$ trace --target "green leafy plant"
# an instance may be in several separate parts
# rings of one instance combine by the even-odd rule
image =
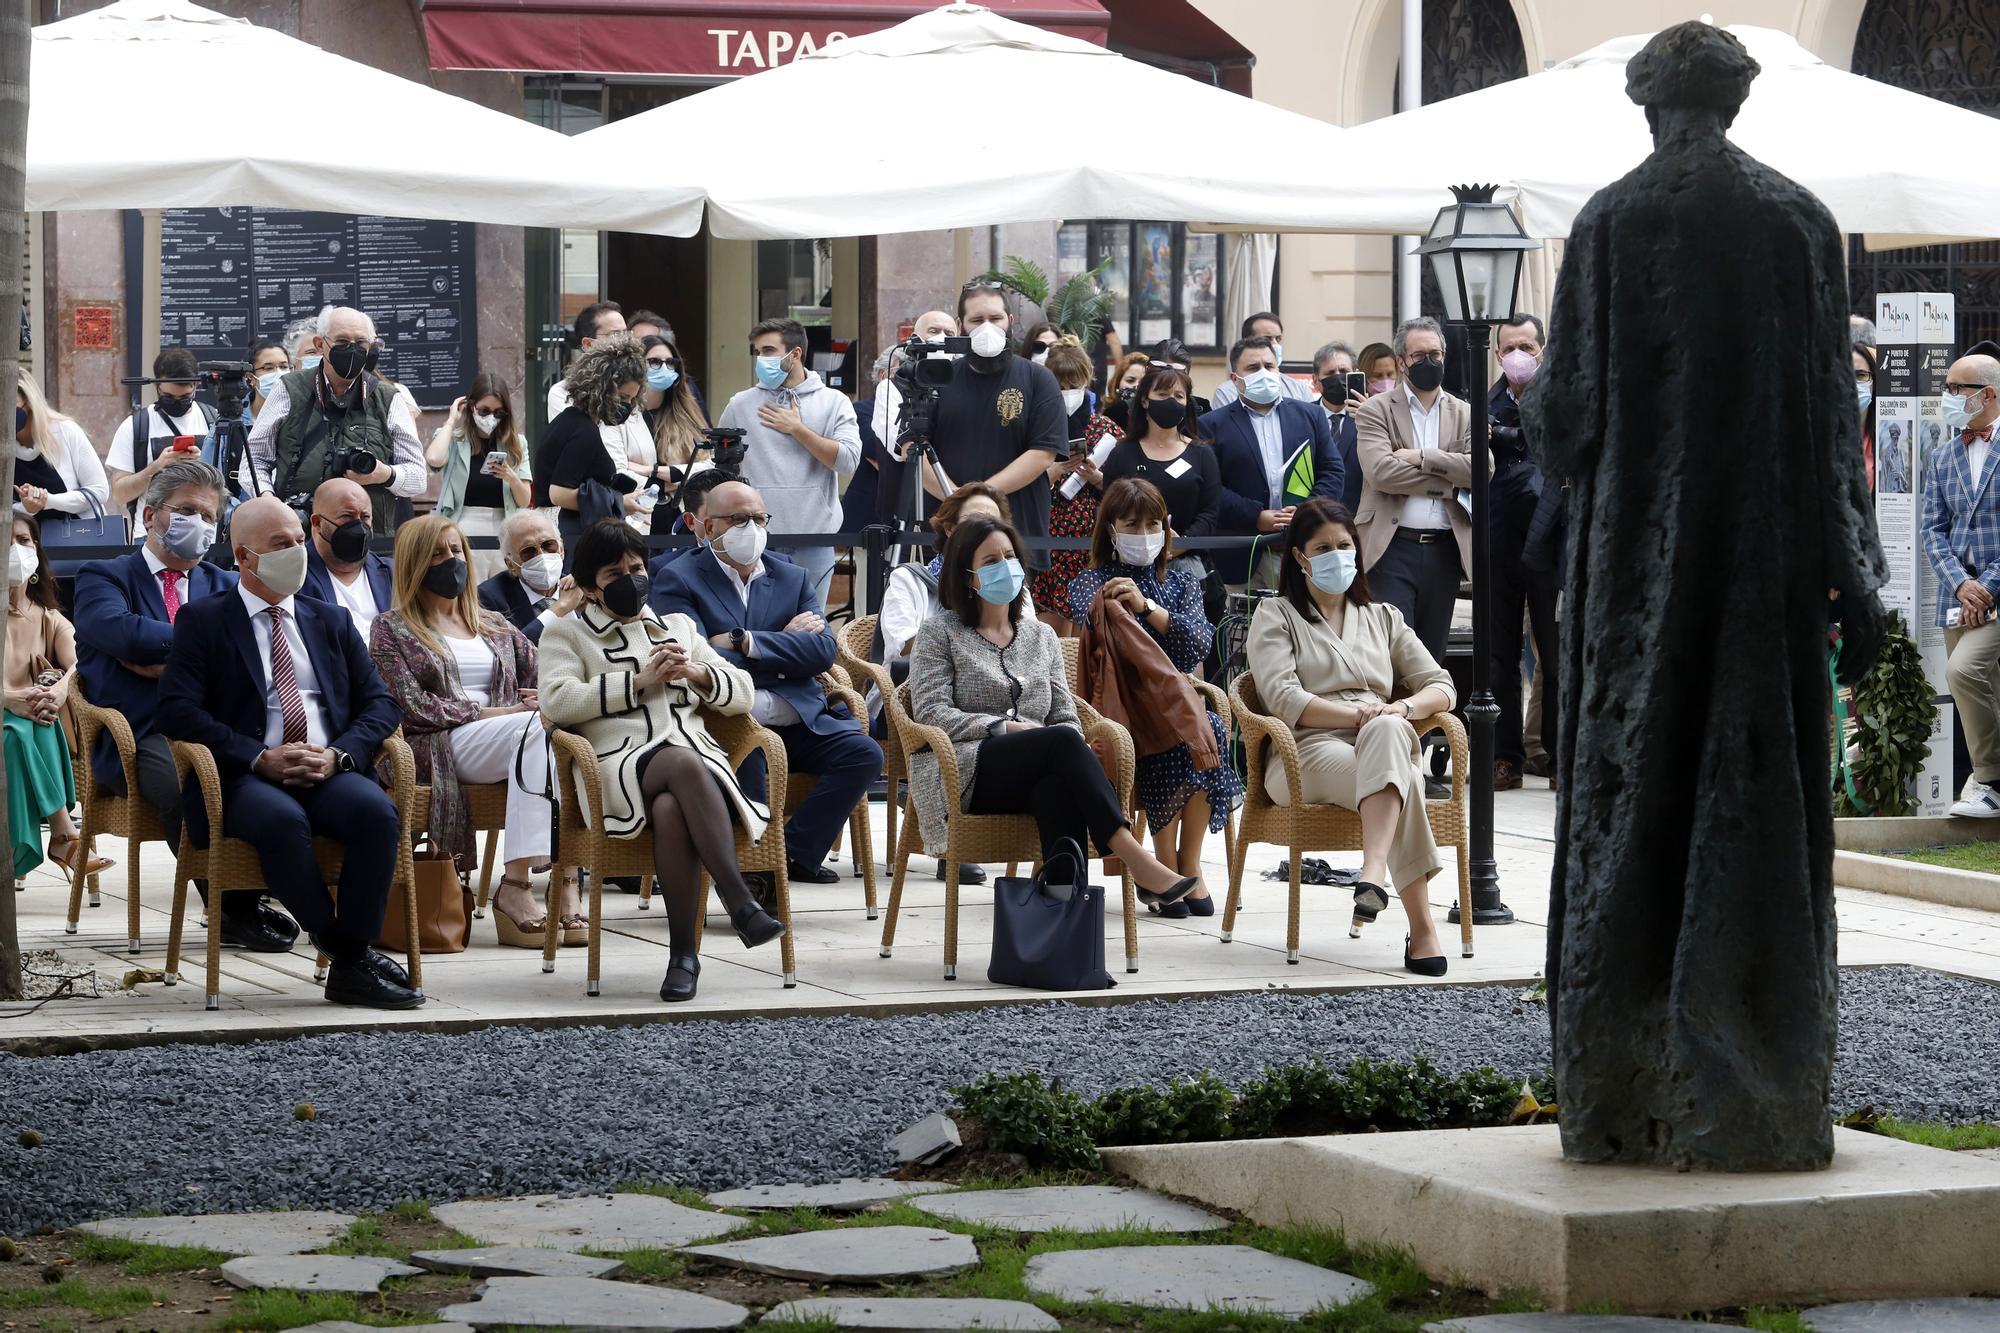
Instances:
[[[994,281],[1043,311],[1043,318],[1066,333],[1076,336],[1086,351],[1095,348],[1099,328],[1112,308],[1115,294],[1101,286],[1100,279],[1111,261],[1108,256],[1091,270],[1073,276],[1054,288],[1047,273],[1038,265],[1017,255],[1008,255],[1000,268],[982,275],[981,281]]]
[[[1090,1132],[1090,1108],[1081,1097],[1057,1083],[1045,1084],[1039,1073],[1012,1075],[985,1075],[973,1084],[952,1089],[959,1107],[982,1123],[991,1149],[1019,1154],[1035,1165],[1092,1169],[1101,1165]]]
[[[1109,1092],[1094,1104],[1091,1118],[1094,1138],[1100,1146],[1169,1142],[1210,1141],[1230,1136],[1230,1119],[1237,1095],[1213,1074],[1203,1071],[1190,1080],[1177,1080],[1166,1090],[1149,1085]]]
[[[1836,763],[1833,779],[1836,814],[1849,817],[1863,815],[1902,816],[1911,812],[1910,787],[1925,763],[1936,713],[1933,690],[1923,668],[1918,651],[1899,617],[1892,615],[1880,654],[1871,672],[1854,690],[1851,776],[1858,803],[1850,797]]]

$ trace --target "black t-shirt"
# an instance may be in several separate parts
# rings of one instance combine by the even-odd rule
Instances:
[[[534,500],[539,507],[549,507],[548,489],[551,485],[578,488],[589,479],[611,484],[617,471],[605,447],[599,425],[573,405],[556,416],[544,432],[534,458]]]
[[[489,441],[486,445],[477,449],[471,457],[471,471],[464,490],[463,508],[504,509],[503,485],[500,478],[484,471],[486,457],[496,451],[494,443]],[[501,447],[496,450],[504,459],[507,455],[505,449]]]
[[[1101,469],[1107,491],[1113,482],[1127,476],[1136,476],[1154,484],[1168,504],[1170,524],[1175,535],[1187,537],[1211,535],[1217,516],[1221,486],[1218,463],[1213,447],[1191,441],[1179,458],[1162,462],[1149,458],[1138,440],[1129,438],[1119,441]],[[1183,469],[1177,465],[1184,460],[1189,466]]]
[[[1067,451],[1067,416],[1056,380],[1047,369],[1019,356],[1005,355],[994,374],[974,370],[969,357],[958,361],[934,411],[933,436],[940,460],[954,484],[991,478],[1029,450],[1047,451],[1051,458]],[[1045,475],[1038,473],[1030,484],[1010,496],[1014,526],[1025,536],[1047,536],[1051,493]],[[1046,553],[1031,553],[1031,567],[1046,568]]]

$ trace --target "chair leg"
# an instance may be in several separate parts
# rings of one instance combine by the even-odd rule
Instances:
[[[73,935],[78,933],[80,909],[87,876],[88,855],[83,853],[83,848],[88,846],[88,839],[94,831],[91,822],[91,807],[86,804],[79,834],[82,841],[75,856],[71,872],[72,887],[65,933]],[[96,896],[93,892],[93,907]]]
[[[1121,882],[1126,950],[1126,973],[1138,973],[1138,952],[1136,890],[1130,872],[1127,870],[1121,873]]]
[[[588,997],[598,997],[601,993],[600,968],[603,875],[593,870],[590,875],[588,912],[587,981],[586,992]],[[601,834],[592,840],[596,844],[592,849],[597,864],[603,864],[608,859]],[[552,963],[547,962],[548,941],[549,937],[545,936],[545,971],[550,970]],[[556,921],[555,913],[551,911],[548,918],[552,924]]]
[[[1458,863],[1459,898],[1462,957],[1469,958],[1474,957],[1473,938],[1473,913],[1470,890],[1469,859],[1469,841],[1462,836],[1455,845]]]
[[[477,894],[474,914],[476,918],[483,918],[489,905],[492,876],[498,846],[499,828],[487,829],[480,865],[480,879]]]
[[[1008,862],[1006,874],[1009,879],[1017,877],[1018,861],[1014,860]]]
[[[313,980],[317,984],[324,984],[328,978],[330,966],[330,957],[323,952],[315,952],[315,968]]]
[[[956,974],[959,892],[959,862],[957,848],[948,841],[946,858],[944,964],[944,980],[955,980]]]
[[[638,906],[640,910],[649,910],[655,887],[655,879],[652,873],[640,876],[640,889]]]
[[[141,843],[136,838],[127,841],[128,892],[127,897],[128,941],[128,953],[135,955],[141,952],[140,909],[140,861],[139,850]],[[89,846],[90,842],[86,840],[84,846]]]
[[[88,904],[93,909],[101,907],[101,882],[99,873],[89,873],[88,878],[89,899]],[[79,859],[87,865],[88,855],[80,855]]]
[[[868,807],[865,799],[857,808],[852,820],[852,836],[859,876],[863,879],[866,914],[866,919],[870,921],[878,920],[877,883],[873,852],[872,830],[868,820]]]
[[[887,958],[891,956],[905,878],[911,856],[919,849],[913,836],[917,829],[914,808],[905,810],[901,841],[895,847],[890,895],[885,918],[880,957]]]
[[[555,960],[560,940],[561,928],[555,908],[555,894],[551,894],[546,907],[541,971],[545,974],[554,972]],[[558,876],[562,873],[559,865],[553,873]],[[588,929],[595,930],[594,917]]]
[[[206,999],[205,1008],[210,1011],[220,1010],[219,993],[221,947],[220,933],[222,916],[219,901],[212,903],[207,915],[208,951],[206,975]],[[214,896],[217,892],[212,886],[210,892]]]
[[[183,921],[190,878],[182,873],[177,863],[176,868],[172,915],[169,928],[169,940],[163,980],[169,986],[178,984]],[[72,916],[75,910],[73,897]]]
[[[1229,864],[1229,884],[1220,939],[1226,944],[1232,940],[1234,924],[1240,905],[1244,870],[1249,841],[1239,830],[1228,848]]]
[[[779,918],[785,927],[785,933],[780,937],[783,980],[783,989],[794,989],[797,984],[795,945],[788,873],[785,867],[781,865],[773,872],[776,902]]]
[[[1287,950],[1287,963],[1294,966],[1299,962],[1302,870],[1303,851],[1295,843],[1289,850],[1289,892]]]
[[[885,848],[891,856],[895,855],[899,846],[898,833],[899,794],[902,783],[900,778],[890,778],[887,783],[885,797]]]
[[[399,856],[402,861],[406,931],[405,964],[412,991],[419,997],[423,996],[422,959],[420,944],[420,926],[414,867],[414,856],[410,843],[406,838],[399,849]]]

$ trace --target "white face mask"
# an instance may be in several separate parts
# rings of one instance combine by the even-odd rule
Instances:
[[[997,321],[980,324],[970,336],[970,345],[972,353],[984,357],[997,357],[1006,350],[1008,343],[1006,324]]]
[[[1048,354],[1046,350],[1041,350],[1033,354],[1031,358],[1032,362],[1037,365],[1046,365]]]
[[[281,599],[295,595],[303,585],[307,570],[307,545],[303,544],[253,555],[255,567],[251,572]]]
[[[1073,415],[1082,405],[1085,399],[1087,391],[1083,388],[1061,390],[1066,415]]]
[[[1282,381],[1277,371],[1267,368],[1261,368],[1241,377],[1241,395],[1251,403],[1262,406],[1275,403],[1282,394]]]
[[[480,433],[485,436],[490,436],[499,425],[500,419],[497,414],[487,413],[476,413],[473,418],[474,423]]]
[[[728,527],[720,539],[724,552],[732,560],[741,565],[751,565],[756,563],[764,553],[768,535],[766,529],[754,523]]]
[[[10,546],[8,566],[8,581],[10,586],[25,584],[38,572],[38,562],[35,552],[31,546],[25,546],[17,543]]]
[[[1281,341],[1273,340],[1271,346],[1271,350],[1275,359],[1282,365],[1284,358],[1283,345]]]
[[[562,569],[562,555],[545,553],[537,556],[524,564],[521,569],[521,577],[527,585],[545,596],[552,594],[560,580]]]
[[[1113,532],[1114,547],[1120,560],[1128,565],[1150,567],[1157,559],[1163,549],[1166,540],[1164,532],[1135,534]]]

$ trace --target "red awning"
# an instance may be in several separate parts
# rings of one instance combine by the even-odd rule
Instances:
[[[1103,0],[1112,17],[1108,45],[1120,53],[1159,67],[1170,68],[1244,96],[1251,96],[1251,70],[1255,55],[1187,0]]]
[[[788,62],[836,38],[878,31],[936,7],[934,0],[422,0],[430,67],[528,72],[721,78],[749,74]],[[1069,36],[1104,44],[1113,19],[1098,0],[982,0],[1003,16]],[[1170,8],[1186,0],[1164,0]]]

